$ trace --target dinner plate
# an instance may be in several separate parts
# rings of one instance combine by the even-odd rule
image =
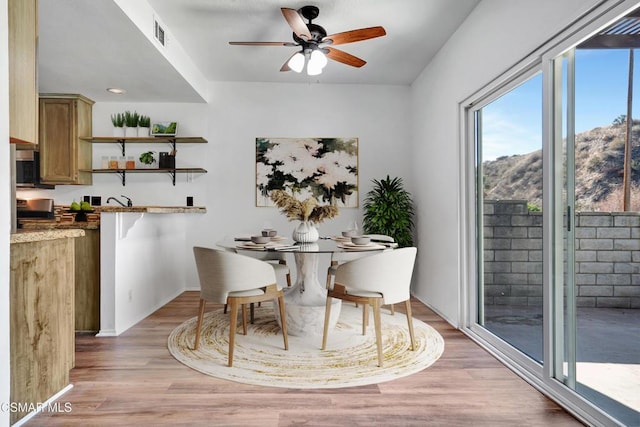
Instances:
[[[357,245],[350,242],[341,242],[343,243],[338,243],[338,247],[349,250],[376,250],[385,249],[385,247],[386,246],[375,243],[369,243],[365,245]]]
[[[263,250],[265,249],[266,243],[260,244],[249,241],[250,242],[245,242],[239,243],[235,246],[238,248],[244,249]]]

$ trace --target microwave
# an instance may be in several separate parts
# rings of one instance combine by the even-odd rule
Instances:
[[[16,175],[16,188],[54,188],[54,186],[40,183],[40,161],[39,152],[34,150],[16,150],[16,167],[15,171]]]

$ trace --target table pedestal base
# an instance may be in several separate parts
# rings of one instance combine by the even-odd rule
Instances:
[[[306,306],[287,301],[286,295],[285,302],[288,334],[295,336],[317,336],[319,340],[318,345],[320,346],[324,326],[325,308],[325,304],[314,306]],[[334,328],[339,318],[342,300],[333,299],[329,327],[330,329]],[[279,316],[279,312],[276,311],[276,318],[281,326],[281,322]]]
[[[317,336],[321,337],[323,332],[326,301],[326,289],[318,280],[318,273],[319,255],[315,253],[303,253],[295,253],[297,272],[296,284],[291,287],[284,289],[284,296],[286,312],[288,334],[296,336]],[[333,299],[329,327],[331,330],[338,321],[341,305],[341,300]],[[275,316],[281,325],[278,311]]]

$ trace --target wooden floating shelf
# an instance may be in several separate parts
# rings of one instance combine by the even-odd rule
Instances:
[[[207,170],[202,168],[152,168],[146,169],[143,168],[139,169],[102,169],[82,170],[87,172],[109,174],[118,174],[120,177],[124,187],[126,184],[126,174],[131,173],[167,173],[171,175],[172,183],[175,187],[176,174],[185,173],[207,173]]]
[[[187,137],[165,136],[160,137],[83,137],[79,139],[95,143],[171,143],[205,143],[209,142],[205,138],[199,137]]]

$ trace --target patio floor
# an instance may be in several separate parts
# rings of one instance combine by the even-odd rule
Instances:
[[[628,425],[640,425],[640,309],[577,308],[577,391]],[[485,328],[537,361],[542,360],[542,346],[543,320],[541,307],[486,305],[485,310]]]

